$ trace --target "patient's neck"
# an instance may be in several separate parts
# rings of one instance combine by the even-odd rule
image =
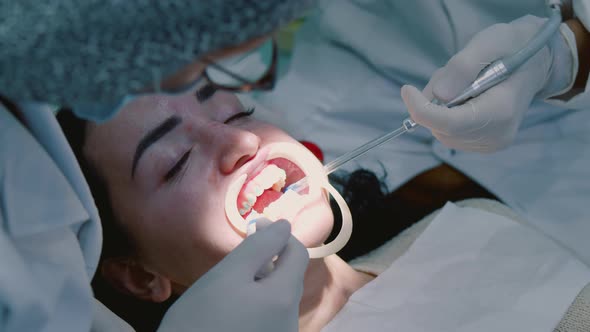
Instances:
[[[332,255],[322,259],[311,259],[305,275],[304,284],[304,290],[300,306],[300,314],[299,321],[300,331],[320,331],[342,308],[354,292],[374,278],[364,273],[356,271],[349,265],[336,255]]]

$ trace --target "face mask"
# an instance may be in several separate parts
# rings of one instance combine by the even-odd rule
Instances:
[[[85,103],[71,105],[73,113],[80,118],[92,121],[97,123],[101,123],[107,121],[113,117],[126,105],[138,97],[138,95],[126,95],[118,104],[112,105],[97,103]]]

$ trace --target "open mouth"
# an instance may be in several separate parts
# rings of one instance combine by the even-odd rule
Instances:
[[[297,165],[285,158],[275,158],[265,162],[258,172],[248,176],[238,195],[236,204],[239,214],[248,221],[248,217],[253,211],[255,215],[263,215],[271,219],[286,217],[284,214],[294,214],[301,208],[298,203],[302,195],[291,191],[285,191],[285,188],[303,178],[305,174]],[[308,193],[304,191],[303,194]]]
[[[326,178],[322,165],[316,157],[305,148],[292,143],[274,143],[269,149],[267,159],[247,174],[240,175],[230,186],[226,194],[225,208],[227,216],[232,225],[245,234],[248,234],[248,223],[259,217],[264,217],[272,221],[280,219],[286,219],[292,221],[297,215],[320,191],[320,187],[313,184],[320,183]],[[284,190],[290,185],[307,176],[309,188],[296,192],[292,190]]]

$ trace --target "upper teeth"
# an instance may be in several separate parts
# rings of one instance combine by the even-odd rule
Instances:
[[[239,213],[242,215],[246,214],[254,205],[258,197],[266,190],[270,188],[276,191],[281,191],[285,184],[286,178],[286,172],[273,164],[270,164],[263,169],[257,176],[247,183],[242,193],[240,201],[244,200],[239,208]]]

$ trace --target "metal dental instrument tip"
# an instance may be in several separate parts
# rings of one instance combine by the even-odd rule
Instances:
[[[407,118],[402,122],[402,126],[392,131],[374,139],[356,148],[333,160],[324,166],[324,169],[327,175],[337,170],[344,164],[364,154],[372,149],[381,145],[386,142],[399,136],[407,132],[412,132],[417,125],[411,118]],[[285,188],[285,191],[290,190],[294,190],[299,193],[308,186],[306,178],[304,178]]]

